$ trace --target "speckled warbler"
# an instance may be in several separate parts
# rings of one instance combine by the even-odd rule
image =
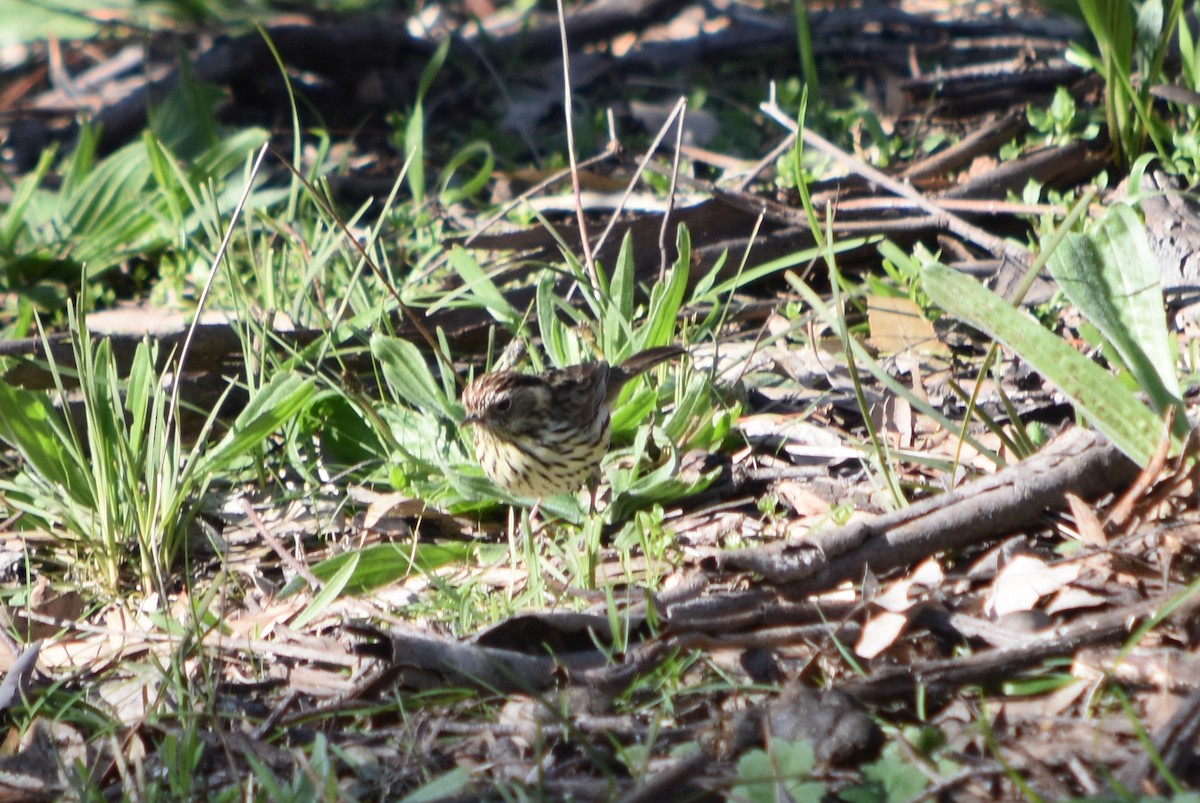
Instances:
[[[492,481],[517,497],[538,498],[575,491],[595,475],[609,447],[611,432],[610,406],[625,385],[636,376],[665,361],[686,353],[682,347],[670,346],[644,350],[615,366],[601,360],[537,374],[497,371],[480,376],[468,386],[461,397],[466,413],[464,424],[473,426],[475,447],[481,467]]]

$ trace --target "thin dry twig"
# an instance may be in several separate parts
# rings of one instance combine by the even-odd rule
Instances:
[[[905,198],[942,223],[952,232],[972,242],[996,256],[1024,267],[1030,263],[1030,255],[1025,251],[960,218],[929,199],[909,185],[895,180],[842,150],[830,141],[806,128],[798,132],[806,144],[831,157],[853,172],[899,196]],[[793,133],[797,133],[797,126],[776,103],[772,86],[772,97],[760,105],[761,109],[779,124]]]
[[[250,523],[262,538],[288,567],[302,577],[314,591],[324,588],[324,582],[318,579],[307,566],[300,562],[265,525],[258,515],[249,499],[244,497],[241,500],[241,506]]]
[[[556,0],[556,4],[561,41],[561,52],[564,88],[564,115],[568,157],[571,170],[572,184],[576,202],[576,212],[585,266],[593,290],[598,290],[601,286],[598,276],[589,237],[586,219],[581,198],[582,194],[577,165],[573,123],[573,96],[570,78],[570,56],[566,28],[566,14],[562,0]]]

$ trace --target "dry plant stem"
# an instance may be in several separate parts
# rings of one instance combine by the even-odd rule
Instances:
[[[572,95],[569,64],[569,49],[566,30],[566,16],[562,0],[556,0],[561,43],[564,89],[564,115],[567,139],[568,154],[576,206],[576,213],[578,222],[585,265],[593,290],[599,290],[600,285],[590,245],[586,220],[581,197],[581,189],[576,161],[572,114]]]
[[[189,326],[180,350],[177,367],[178,374],[183,375],[184,366],[194,334],[201,318],[214,281],[216,272],[230,244],[237,221],[240,217],[262,164],[270,146],[268,144],[260,148],[242,192],[211,265],[207,279],[198,300],[194,316]],[[169,432],[177,415],[181,382],[173,383],[171,400],[167,413],[167,429]]]
[[[396,629],[384,635],[372,629],[351,626],[351,630],[385,639],[390,648],[387,663],[392,666],[436,671],[451,683],[500,692],[531,691],[547,687],[564,671],[570,677],[576,673],[605,667],[607,660],[598,650],[585,653],[581,657],[570,655],[533,655],[517,651],[455,642],[435,638],[410,628]]]
[[[436,672],[448,683],[504,693],[537,691],[564,682],[614,693],[679,651],[698,647],[705,643],[706,637],[688,633],[679,636],[640,643],[626,653],[621,662],[614,664],[605,653],[597,649],[553,653],[543,652],[543,647],[530,645],[536,653],[436,638],[408,627],[394,629],[386,633],[370,626],[350,624],[346,629],[375,640],[359,652],[382,657],[388,666]]]
[[[670,262],[667,247],[667,237],[672,210],[674,209],[679,171],[680,156],[687,102],[686,97],[681,97],[677,103],[672,116],[677,117],[676,126],[676,141],[674,150],[670,184],[667,207],[663,215],[659,235],[660,266],[659,275],[659,283],[666,283],[667,269]]]
[[[1049,150],[1019,157],[1011,161],[1004,162],[939,194],[936,202],[940,205],[951,199],[972,198],[1003,197],[1009,192],[1017,192],[1031,180],[1044,184],[1051,183],[1071,183],[1084,182],[1091,178],[1107,164],[1107,158],[1097,156],[1086,141],[1077,141]]]
[[[648,778],[638,786],[630,790],[619,799],[619,803],[655,803],[659,801],[672,799],[682,785],[692,781],[703,772],[712,759],[704,750],[697,750],[680,759],[672,766]]]
[[[996,256],[1022,266],[1028,266],[1031,256],[1025,251],[945,210],[907,184],[895,180],[838,148],[823,137],[806,128],[799,132],[805,144],[831,157],[853,172],[899,196],[908,199],[921,209],[942,223],[949,231],[975,244]],[[796,123],[788,117],[773,99],[759,105],[762,110],[791,132],[797,133]]]
[[[483,221],[477,229],[463,241],[463,246],[469,246],[492,226],[507,215],[514,209],[526,201],[559,181],[563,178],[571,175],[572,169],[568,167],[555,172],[546,178],[532,186],[505,204],[498,210]],[[580,169],[586,169],[611,158],[615,155],[615,148],[611,148],[603,152],[592,156],[576,165]]]
[[[256,512],[248,499],[242,497],[241,504],[243,511],[254,528],[286,565],[302,577],[314,591],[319,590],[324,587],[324,583],[320,580],[303,564],[295,558],[275,535],[270,532]]]
[[[288,691],[284,699],[274,705],[267,717],[253,731],[253,737],[260,740],[267,739],[275,729],[281,723],[300,695],[293,689]]]
[[[657,151],[671,125],[682,112],[686,105],[686,100],[681,98],[657,133],[655,138],[639,162],[625,189],[624,193],[613,212],[606,227],[596,242],[593,251],[600,252],[617,223],[622,212],[629,198],[632,194],[643,172],[645,172],[653,156]],[[664,215],[664,220],[669,214],[670,207],[668,207],[668,215]],[[677,169],[673,174],[677,174]]]
[[[1117,530],[1123,528],[1131,515],[1135,506],[1144,496],[1161,474],[1166,464],[1172,440],[1171,435],[1176,409],[1172,406],[1167,408],[1158,446],[1148,465],[1141,471],[1135,481],[1112,508],[1106,522]]]
[[[331,649],[327,644],[320,647],[302,646],[264,638],[231,637],[214,630],[203,638],[204,646],[244,659],[248,653],[260,656],[271,656],[322,665],[353,668],[360,664],[362,659],[355,655]]]
[[[575,651],[549,655],[443,640],[405,628],[386,634],[373,628],[350,625],[350,630],[385,640],[385,659],[389,666],[435,672],[448,682],[501,692],[531,692],[564,682],[608,692],[618,690],[679,651],[778,646],[830,635],[828,623],[804,628],[768,628],[755,632],[753,624],[738,622],[737,637],[715,637],[668,613],[672,635],[634,644],[619,663],[612,665],[600,650]],[[882,701],[908,698],[921,687],[931,694],[941,694],[968,685],[1003,679],[1018,670],[1053,657],[1069,655],[1086,646],[1118,640],[1130,634],[1143,621],[1176,602],[1180,593],[1176,590],[1121,609],[1082,617],[1066,626],[1025,637],[1019,642],[975,654],[879,671],[874,676],[838,687],[861,700]],[[1200,597],[1193,596],[1171,613],[1174,620],[1186,620],[1200,603]],[[766,592],[750,594],[765,606],[770,596]],[[854,626],[847,626],[837,637],[853,637]]]
[[[695,637],[693,646],[713,653],[733,649],[788,649],[804,643],[816,644],[831,636],[844,643],[854,643],[861,637],[862,627],[858,622],[846,621],[788,627],[761,628],[753,630],[735,631],[731,630],[728,634],[717,636],[706,634]]]
[[[85,621],[76,619],[70,619],[23,610],[20,615],[29,622],[47,625],[57,629],[107,637],[116,642],[136,644],[129,648],[129,652],[142,651],[149,644],[177,644],[178,637],[172,634],[139,632],[135,634],[124,628],[92,625]],[[137,637],[137,642],[133,642],[133,635]]]
[[[763,340],[769,330],[770,318],[764,320],[758,328],[750,350],[746,358],[740,361],[740,369],[732,384],[733,387],[740,387],[746,374],[751,368],[753,357],[757,355],[762,345]],[[763,219],[761,215],[756,221],[749,242],[752,244],[762,225]],[[719,346],[719,338],[714,349],[714,368],[720,355]],[[749,244],[744,255],[743,266],[749,257]],[[716,331],[724,331],[724,319]],[[808,270],[807,268],[804,275],[807,276]],[[809,268],[814,264],[810,262]]]
[[[567,736],[580,733],[598,733],[626,738],[638,738],[644,735],[645,726],[632,716],[603,716],[576,714],[573,710],[569,721],[556,722],[545,720],[539,721],[538,726],[542,736]],[[439,730],[443,733],[461,735],[483,735],[524,736],[528,731],[527,723],[495,722],[460,722],[446,721],[438,724]],[[546,711],[551,716],[563,716],[558,712]],[[676,732],[684,732],[686,728],[679,728]]]
[[[748,174],[734,185],[733,191],[737,193],[744,193],[763,171],[774,164],[786,151],[793,147],[796,133],[792,132],[787,136],[752,167]]]
[[[992,199],[939,199],[938,204],[950,211],[982,215],[1007,216],[1028,215],[1032,216],[1051,215],[1058,217],[1064,217],[1069,211],[1066,207],[1054,204],[1025,204]],[[872,213],[907,209],[917,206],[914,202],[903,199],[871,197],[841,200],[837,204],[838,211],[842,216],[849,212]]]
[[[1029,125],[1025,109],[1021,107],[1014,109],[972,133],[959,142],[947,148],[910,165],[900,174],[909,181],[924,177],[941,175],[969,164],[976,157],[989,152],[1028,129]]]
[[[1200,447],[1200,431],[1193,428],[1187,440],[1176,456],[1170,462],[1170,471],[1156,483],[1144,499],[1144,504],[1150,509],[1173,498],[1184,497],[1195,500],[1200,482],[1200,461],[1197,461],[1197,451]]]
[[[719,569],[753,571],[781,588],[786,596],[801,597],[828,589],[843,581],[860,579],[867,570],[877,574],[917,562],[940,551],[959,549],[1011,532],[1035,520],[1044,510],[1062,508],[1066,491],[1090,498],[1119,487],[1136,475],[1137,467],[1100,435],[1078,428],[1065,432],[1037,454],[996,474],[964,484],[953,491],[917,502],[905,509],[821,533],[810,533],[782,544],[720,553],[709,559]]]
[[[453,368],[453,364],[444,352],[437,340],[422,321],[420,316],[407,304],[367,252],[365,247],[352,232],[324,195],[301,173],[287,156],[272,146],[268,145],[271,151],[309,192],[311,198],[334,220],[346,239],[357,252],[364,262],[393,298],[404,316],[417,331],[437,358],[455,377],[459,385],[463,384],[463,380]]]
[[[999,778],[1005,775],[1004,771],[995,761],[985,765],[973,764],[967,769],[930,785],[921,793],[915,797],[909,799],[909,803],[924,803],[924,801],[935,801],[956,799],[951,793],[957,788],[987,781],[992,778]]]

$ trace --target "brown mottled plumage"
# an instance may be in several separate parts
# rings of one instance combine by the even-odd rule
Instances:
[[[606,362],[587,363],[534,375],[504,371],[492,372],[476,379],[465,390],[461,399],[467,414],[463,424],[473,425],[476,450],[481,466],[494,483],[518,497],[540,498],[577,490],[595,474],[608,449],[611,435],[610,405],[628,381],[662,362],[685,353],[681,347],[670,346],[644,350],[615,367]]]

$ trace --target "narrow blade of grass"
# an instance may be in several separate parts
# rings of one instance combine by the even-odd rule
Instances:
[[[975,281],[944,265],[932,264],[922,269],[922,283],[931,300],[950,314],[1000,341],[1025,360],[1069,398],[1084,417],[1111,440],[1121,451],[1141,465],[1146,465],[1155,451],[1161,426],[1155,415],[1101,367],[1070,347],[1067,343]]]

